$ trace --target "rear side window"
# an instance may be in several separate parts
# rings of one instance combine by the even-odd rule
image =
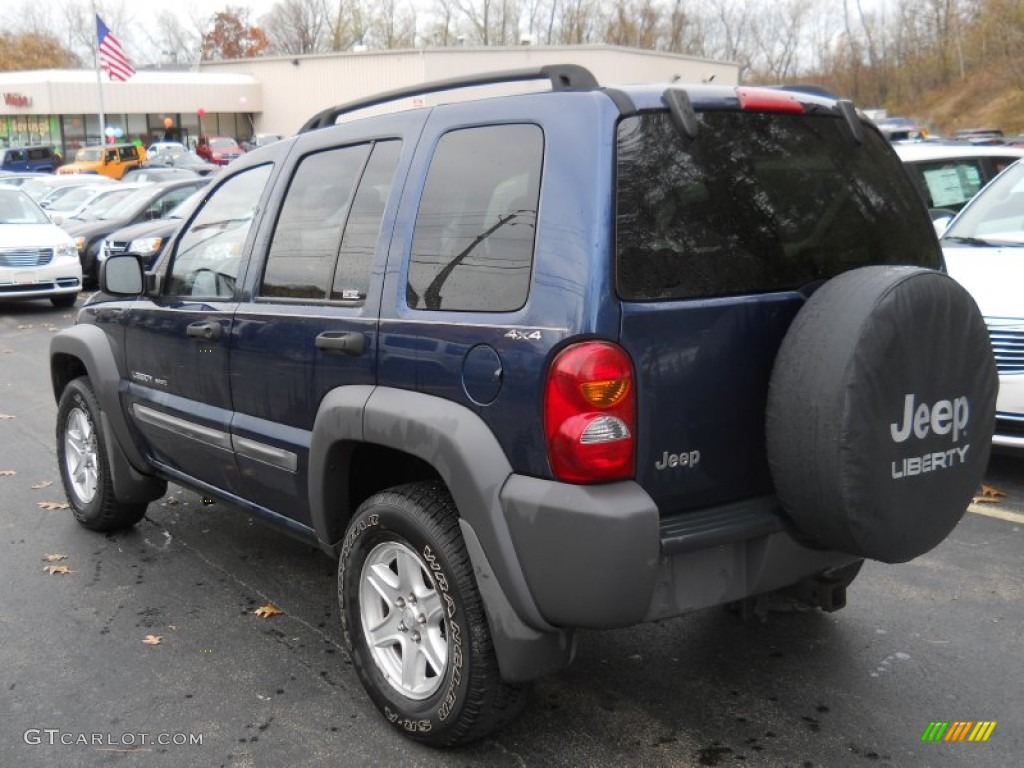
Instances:
[[[543,133],[537,125],[518,124],[480,127],[453,131],[442,137],[435,150],[416,220],[407,284],[407,304],[414,309],[499,312],[520,309],[527,300],[532,265],[543,154]]]
[[[939,268],[940,254],[929,219],[906,173],[881,136],[866,130],[863,145],[854,144],[840,119],[824,116],[722,111],[700,113],[697,139],[688,140],[675,130],[666,112],[650,113],[621,120],[618,131],[616,238],[616,277],[619,296],[630,301],[719,296],[792,289],[868,264],[905,264]]]

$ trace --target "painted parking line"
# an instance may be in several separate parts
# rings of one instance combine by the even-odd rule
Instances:
[[[969,504],[967,511],[969,512],[1010,522],[1024,525],[1024,514],[1008,511],[1000,508],[994,505],[986,504]]]

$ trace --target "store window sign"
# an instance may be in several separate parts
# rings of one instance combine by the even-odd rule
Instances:
[[[27,107],[31,106],[32,101],[30,97],[20,93],[6,92],[3,95],[5,105],[16,107]]]

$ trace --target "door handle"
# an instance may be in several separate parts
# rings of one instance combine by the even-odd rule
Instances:
[[[223,334],[223,330],[221,324],[216,321],[202,321],[193,323],[187,325],[187,336],[204,340],[219,340]]]
[[[315,340],[316,348],[329,352],[340,352],[352,356],[360,356],[365,348],[365,335],[359,332],[336,332],[328,331],[318,335]]]

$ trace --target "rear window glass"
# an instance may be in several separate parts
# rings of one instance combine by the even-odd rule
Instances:
[[[622,119],[618,131],[616,233],[617,289],[626,300],[649,300],[716,296],[793,289],[864,265],[905,264],[939,268],[941,261],[932,227],[916,191],[884,140],[873,131],[865,131],[864,145],[855,145],[841,120],[833,117],[724,111],[697,113],[700,123],[697,138],[690,141],[675,130],[666,111]]]

